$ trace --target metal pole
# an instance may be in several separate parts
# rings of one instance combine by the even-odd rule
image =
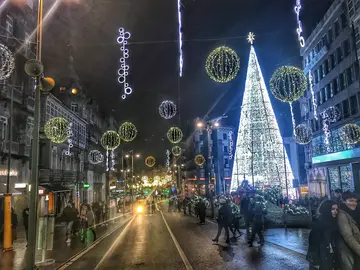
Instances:
[[[14,90],[11,86],[11,103],[10,110],[9,129],[9,140],[8,138],[9,143],[8,150],[8,155],[7,174],[7,186],[6,190],[8,195],[10,192],[10,175],[11,161],[12,143],[12,132],[13,114],[13,102],[14,94]]]
[[[133,193],[134,177],[134,154],[133,149],[131,152],[132,156],[131,154],[132,164],[132,168],[131,179],[132,177],[131,182],[131,208],[133,213]]]
[[[26,263],[26,269],[32,270],[35,266],[36,244],[37,211],[38,197],[38,190],[39,184],[38,173],[39,151],[39,141],[40,119],[40,94],[40,77],[37,77],[36,80],[34,112],[34,120],[33,135],[32,146],[31,169],[31,189],[30,193],[29,216],[28,241],[28,245]],[[36,60],[41,61],[42,39],[42,30],[43,8],[43,0],[39,0],[38,5],[37,31],[36,54]]]
[[[252,183],[253,189],[255,184],[254,181],[254,148],[253,150],[254,146],[253,134],[253,130],[251,130],[251,148],[252,146],[251,153],[251,162],[252,178]]]
[[[211,125],[207,124],[207,131],[208,149],[208,174],[207,181],[206,181],[205,182],[206,197],[209,198],[210,194],[209,189],[209,185],[211,181],[211,160],[210,153],[211,149],[210,144],[210,126]],[[205,181],[206,179],[205,177]]]
[[[126,182],[125,177],[124,166],[124,162],[123,151],[122,149],[121,156],[121,162],[122,160],[121,167],[123,180],[124,182],[123,181],[124,185],[123,198],[123,215],[125,212],[125,204],[126,188]]]
[[[288,193],[288,186],[287,171],[286,163],[285,154],[285,148],[283,145],[283,160],[284,164],[285,178],[286,190],[286,194],[287,198],[289,198]]]

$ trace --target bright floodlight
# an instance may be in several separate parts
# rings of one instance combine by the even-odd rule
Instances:
[[[140,154],[136,154],[136,158],[139,158],[140,156]]]
[[[199,121],[200,122],[197,122],[196,126],[197,124],[197,127],[201,128],[199,127],[203,127],[203,123]]]
[[[129,155],[127,154],[126,153],[125,158],[129,158]]]
[[[219,122],[215,122],[214,126],[217,127],[221,126],[220,125],[220,123]]]

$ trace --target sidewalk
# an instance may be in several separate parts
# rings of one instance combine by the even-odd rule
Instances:
[[[54,269],[63,263],[86,247],[86,244],[80,240],[80,235],[73,238],[70,244],[66,244],[66,229],[65,224],[55,224],[54,239],[53,250],[46,252],[46,259],[55,259],[55,264],[45,269]],[[12,252],[0,253],[0,270],[23,270],[25,265],[26,247],[25,231],[23,227],[17,229],[18,235],[18,240],[14,241],[13,247],[14,249]],[[113,220],[108,222],[107,227],[105,224],[97,226],[95,230],[98,238],[105,234],[109,231],[123,224],[131,217],[130,213],[126,213],[123,217],[122,213],[117,213]],[[41,251],[37,249],[36,260],[37,262],[41,261]]]

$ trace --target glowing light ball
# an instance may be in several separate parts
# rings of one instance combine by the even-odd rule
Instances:
[[[299,99],[305,92],[307,87],[307,83],[306,78],[304,72],[300,69],[296,67],[290,66],[282,66],[274,72],[270,81],[270,89],[272,93],[279,101],[291,103]]]
[[[159,107],[159,113],[161,117],[168,120],[172,118],[176,115],[177,111],[177,108],[174,102],[167,100],[166,100],[162,102]]]
[[[359,142],[360,142],[360,128],[358,125],[354,124],[345,124],[340,130],[340,137],[343,142],[347,144],[355,144]]]
[[[68,131],[70,124],[67,120],[61,117],[55,117],[50,119],[45,123],[44,130],[46,137],[55,143],[61,143],[65,142],[68,138]]]
[[[120,138],[119,134],[114,131],[113,131],[109,130],[111,131],[106,131],[102,136],[100,142],[102,146],[105,150],[115,150],[120,144]]]
[[[15,67],[15,62],[14,57],[12,53],[9,48],[2,44],[0,44],[0,57],[1,61],[0,76],[0,80],[4,80],[10,77]]]
[[[172,154],[175,156],[180,156],[181,152],[181,148],[178,146],[174,146],[172,149]]]
[[[196,165],[201,166],[204,164],[206,160],[205,159],[203,155],[200,154],[196,156],[194,160],[196,164]]]
[[[232,49],[228,47],[222,46],[212,51],[207,58],[205,65],[205,69],[210,78],[217,82],[221,83],[225,83],[230,81],[234,79],[237,75],[239,71],[240,67],[240,59],[236,52]]]
[[[167,135],[167,137],[170,142],[174,144],[178,143],[182,140],[183,136],[183,133],[180,128],[176,127],[172,127],[168,130]]]
[[[150,156],[146,158],[145,161],[145,165],[150,168],[154,166],[156,163],[156,159],[152,156]]]
[[[100,151],[96,150],[91,150],[88,155],[88,159],[90,163],[95,165],[96,164],[102,163],[104,160],[104,156]]]
[[[295,142],[299,143],[297,144],[305,145],[311,142],[313,137],[313,133],[311,128],[307,125],[305,124],[299,124],[295,129],[294,138]]]
[[[124,122],[120,127],[118,132],[121,139],[126,142],[130,142],[134,140],[136,137],[138,132],[136,126],[130,122]]]

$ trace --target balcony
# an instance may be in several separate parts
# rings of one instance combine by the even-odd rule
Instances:
[[[19,143],[13,141],[11,145],[11,154],[18,155],[19,153]],[[5,141],[1,143],[1,148],[4,153],[8,153],[9,151],[9,142],[7,141]]]
[[[71,183],[75,183],[78,179],[79,181],[83,181],[84,175],[83,173],[79,173],[75,171],[65,171],[57,169],[40,169],[39,172],[39,179],[40,183],[60,182],[69,184]]]
[[[26,97],[24,100],[24,105],[27,110],[31,112],[34,112],[34,108],[35,104],[34,98],[30,97]]]
[[[23,94],[22,90],[20,86],[9,86],[5,84],[0,84],[0,96],[4,98],[11,99],[12,95],[12,89],[13,91],[13,100],[18,103],[21,104],[23,100]]]
[[[328,52],[327,46],[324,46],[312,59],[307,65],[304,69],[304,73],[307,74]]]
[[[26,157],[30,157],[31,147],[29,146],[23,145],[25,144],[20,144],[19,149],[19,155],[22,156]]]

